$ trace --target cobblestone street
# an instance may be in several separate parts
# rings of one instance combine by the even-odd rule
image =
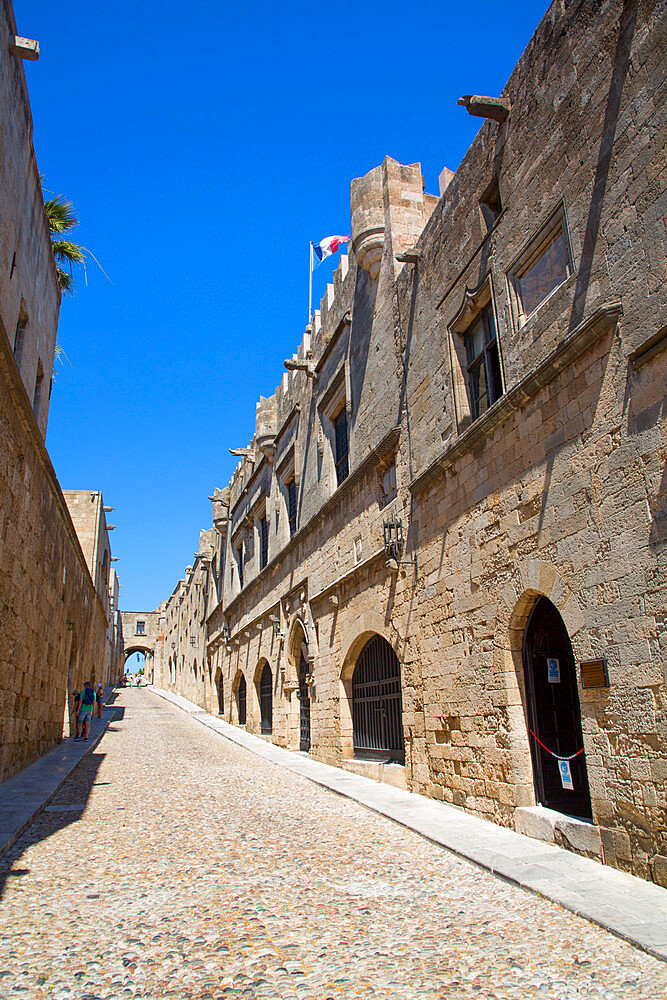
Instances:
[[[602,998],[655,999],[667,995],[666,965],[557,906],[513,887],[358,805],[278,768],[217,736],[150,692],[130,689],[118,695],[125,714],[114,722],[98,747],[83,760],[45,811],[1,861],[0,988],[1,998],[193,998],[397,998]]]

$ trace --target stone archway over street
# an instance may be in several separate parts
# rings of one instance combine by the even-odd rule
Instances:
[[[134,653],[139,652],[144,653],[146,658],[145,667],[145,679],[149,682],[153,682],[153,675],[156,647],[159,637],[159,627],[160,615],[158,611],[148,612],[127,612],[121,611],[121,616],[124,648],[123,655],[125,661]]]

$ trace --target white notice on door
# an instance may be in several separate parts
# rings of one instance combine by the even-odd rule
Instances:
[[[547,665],[548,679],[549,683],[560,683],[560,668],[559,659],[555,658],[547,658]]]
[[[558,764],[562,787],[567,790],[574,790],[570,764],[568,760],[559,760]]]

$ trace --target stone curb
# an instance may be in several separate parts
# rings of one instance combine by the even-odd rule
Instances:
[[[299,752],[284,749],[229,724],[179,695],[146,685],[146,689],[190,715],[198,722],[234,743],[335,793],[354,800],[369,809],[419,834],[430,841],[521,888],[558,904],[663,961],[667,961],[667,889],[565,850],[498,826],[447,804],[357,775],[340,768],[318,762]]]
[[[0,784],[0,858],[5,854],[51,801],[82,759],[95,749],[110,724],[117,716],[117,707],[104,705],[102,719],[92,720],[88,743],[66,738],[61,743],[19,772]],[[109,696],[111,689],[107,689],[105,697]]]

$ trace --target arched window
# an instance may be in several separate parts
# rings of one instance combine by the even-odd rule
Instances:
[[[592,819],[592,812],[585,754],[578,752],[584,749],[575,663],[571,643],[564,623],[556,607],[543,595],[537,601],[529,617],[524,636],[523,657],[529,728],[533,731],[529,735],[537,802],[544,806],[583,819]]]
[[[264,666],[261,676],[259,688],[260,700],[261,730],[262,734],[268,734],[272,733],[272,672],[267,661]]]
[[[352,709],[354,753],[356,757],[403,763],[405,758],[402,719],[401,673],[398,658],[389,643],[382,636],[374,635],[363,648],[357,660],[352,679]]]
[[[247,689],[245,677],[242,674],[237,689],[237,701],[238,721],[239,725],[245,725],[247,716]]]

